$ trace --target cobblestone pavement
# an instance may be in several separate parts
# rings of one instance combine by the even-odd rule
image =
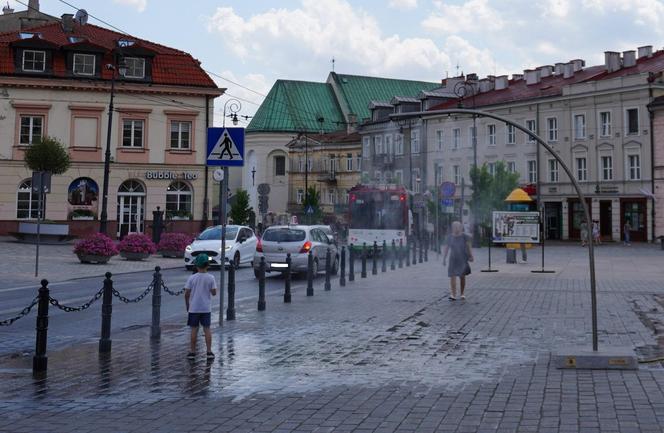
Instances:
[[[32,377],[30,357],[0,358],[0,432],[433,432],[660,432],[664,423],[664,370],[660,362],[644,363],[638,371],[561,371],[550,366],[550,351],[562,345],[590,345],[590,316],[585,249],[573,246],[553,246],[547,260],[558,273],[546,275],[529,273],[539,266],[532,251],[527,264],[505,265],[502,250],[493,250],[499,274],[482,274],[479,269],[485,267],[486,249],[478,251],[465,302],[446,300],[447,279],[434,253],[429,262],[356,281],[325,293],[319,284],[314,297],[306,297],[302,290],[295,292],[292,304],[283,304],[279,296],[268,297],[267,312],[256,312],[254,303],[238,305],[237,321],[213,327],[213,347],[218,356],[213,362],[185,360],[188,330],[180,323],[165,323],[160,343],[149,343],[149,328],[145,327],[113,335],[113,353],[107,358],[97,356],[97,335],[88,330],[90,338],[80,345],[50,354],[48,377]],[[664,294],[660,261],[664,253],[652,246],[626,248],[606,245],[597,250],[600,345],[633,346],[644,361],[661,356]]]

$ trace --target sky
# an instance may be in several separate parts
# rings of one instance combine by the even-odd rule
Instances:
[[[91,16],[96,17],[134,36],[186,51],[201,61],[204,69],[215,74],[213,78],[228,93],[215,101],[215,122],[220,122],[224,102],[233,96],[242,102],[241,114],[252,116],[277,78],[323,82],[331,71],[333,57],[335,72],[437,82],[458,72],[476,73],[480,76],[519,73],[523,70],[578,58],[585,59],[588,65],[604,63],[604,51],[623,51],[647,44],[661,50],[664,33],[664,0],[284,0],[280,1],[254,0],[233,1],[225,0],[40,0],[41,11],[56,16],[75,12],[74,7],[86,9],[90,16],[89,23],[108,27]],[[26,9],[16,0],[8,1],[17,11]]]

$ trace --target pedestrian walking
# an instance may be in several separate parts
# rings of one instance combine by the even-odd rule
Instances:
[[[450,290],[449,301],[456,301],[456,279],[458,276],[460,283],[460,296],[461,300],[465,300],[465,293],[466,276],[471,273],[469,262],[474,261],[471,245],[471,237],[463,233],[463,225],[458,221],[454,221],[451,228],[452,232],[447,238],[443,258],[443,265],[447,265],[447,257],[449,252],[450,258],[448,269],[448,277],[450,277]]]
[[[588,239],[588,233],[589,235],[588,229],[588,225],[587,223],[584,219],[581,223],[580,228],[581,244],[584,248],[586,245],[586,243]]]
[[[207,254],[201,253],[194,259],[194,265],[197,269],[197,273],[190,276],[185,284],[185,291],[184,295],[188,316],[187,325],[191,328],[190,343],[190,350],[187,356],[188,359],[195,359],[197,336],[200,325],[204,328],[205,341],[207,352],[206,356],[208,360],[214,359],[214,354],[211,349],[211,333],[210,329],[211,319],[211,297],[216,295],[217,287],[215,278],[207,272],[209,264],[209,258]]]
[[[597,245],[601,244],[601,240],[599,222],[600,221],[594,220],[592,226],[592,230],[593,242]]]
[[[631,244],[630,231],[631,233],[632,228],[629,220],[626,220],[624,225],[623,228],[624,244],[628,246],[632,245]]]

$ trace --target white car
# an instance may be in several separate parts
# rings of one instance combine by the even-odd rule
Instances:
[[[246,226],[231,225],[227,225],[225,235],[225,265],[232,264],[236,269],[242,264],[252,262],[257,243],[257,238],[251,228]],[[193,269],[193,261],[196,256],[201,253],[206,253],[209,257],[209,262],[211,266],[221,266],[221,240],[222,226],[218,225],[208,228],[198,235],[192,244],[187,246],[185,250],[184,260],[186,269]]]

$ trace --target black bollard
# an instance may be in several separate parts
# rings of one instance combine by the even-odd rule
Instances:
[[[387,270],[387,256],[388,252],[387,249],[386,242],[384,239],[382,247],[382,257],[381,272],[386,272]]]
[[[349,271],[348,280],[352,283],[355,279],[354,264],[355,266],[355,256],[354,245],[351,243],[349,247]]]
[[[424,261],[427,262],[428,262],[428,258],[429,242],[429,238],[427,237],[425,238],[424,253]]]
[[[112,342],[110,338],[111,330],[112,303],[113,297],[113,287],[112,274],[108,271],[105,275],[105,278],[103,286],[102,311],[101,336],[99,343],[99,353],[110,353]]]
[[[38,304],[38,309],[36,325],[36,343],[35,354],[33,357],[33,373],[45,372],[47,370],[48,358],[46,354],[47,344],[48,319],[49,301],[49,297],[48,280],[42,279],[38,295],[39,299]]]
[[[346,254],[346,250],[345,246],[342,246],[341,251],[340,273],[339,285],[343,287],[344,286],[346,285],[345,274]]]
[[[308,255],[307,270],[307,283],[306,296],[314,296],[313,280],[314,276],[313,269],[314,262],[313,258],[312,251],[309,251]]]
[[[372,275],[377,275],[377,260],[378,252],[377,243],[378,242],[374,241],[372,251]]]
[[[161,332],[160,323],[161,290],[163,284],[159,266],[157,266],[153,275],[152,305],[152,316],[151,335],[151,339],[156,340],[160,339]]]
[[[413,239],[412,246],[412,264],[413,266],[417,264],[417,241],[414,237]]]
[[[292,261],[290,253],[287,254],[286,262],[287,266],[286,271],[284,276],[285,284],[284,299],[284,303],[291,303],[291,263]]]
[[[423,263],[423,242],[420,238],[419,243],[419,262],[420,264]]]
[[[405,263],[406,267],[409,267],[410,265],[410,240],[406,238],[406,242],[404,251],[405,259]]]
[[[261,256],[261,260],[259,266],[259,297],[257,306],[259,311],[263,311],[266,309],[265,290],[265,258]]]
[[[403,239],[400,239],[399,242],[399,247],[397,255],[398,255],[398,268],[403,268]]]
[[[328,247],[326,251],[325,277],[324,290],[326,291],[330,291],[331,289],[330,274],[331,276],[331,267],[332,269],[331,262],[332,258],[330,248]]]
[[[227,294],[227,298],[226,321],[236,320],[235,299],[235,291],[236,287],[235,278],[235,266],[231,265],[228,269]]]
[[[391,246],[391,252],[390,256],[391,256],[390,270],[395,270],[396,268],[395,260],[396,250],[396,244],[394,239],[392,239]]]
[[[366,265],[367,265],[366,261],[367,257],[366,251],[366,243],[363,243],[362,249],[361,266],[361,278],[366,278],[367,276],[367,269]]]

